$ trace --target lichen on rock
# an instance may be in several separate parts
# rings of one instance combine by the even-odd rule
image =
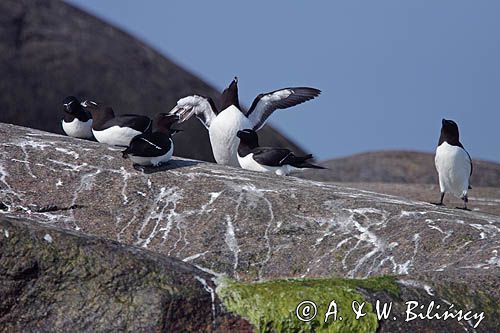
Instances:
[[[258,332],[375,332],[379,324],[372,305],[359,290],[385,291],[394,296],[398,296],[399,288],[391,277],[379,277],[367,279],[351,279],[335,278],[313,279],[284,279],[253,283],[244,283],[224,278],[218,285],[217,292],[229,310],[249,320]],[[296,312],[304,310],[298,305],[305,301],[313,302],[316,310],[312,307],[312,303],[304,303],[304,306],[309,306],[310,314],[317,310],[316,316],[309,321],[300,321]],[[364,303],[363,311],[366,315],[356,320],[352,307],[356,300],[355,307]],[[329,310],[333,311],[336,307],[337,315],[330,314],[326,316]],[[331,302],[335,301],[335,308]]]

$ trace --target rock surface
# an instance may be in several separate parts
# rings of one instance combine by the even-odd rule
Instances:
[[[62,134],[60,122],[62,118],[62,99],[71,94],[80,98],[96,100],[111,105],[117,113],[133,113],[153,116],[160,112],[166,112],[175,106],[178,99],[191,94],[200,94],[213,97],[217,104],[220,93],[199,78],[180,67],[150,47],[135,38],[87,13],[59,0],[1,0],[0,5],[0,100],[0,122],[12,123]],[[201,123],[194,117],[182,126],[186,132],[174,138],[177,149],[177,155],[201,160],[214,161],[207,132]],[[263,143],[274,146],[288,147],[296,151],[303,152],[299,147],[267,125],[261,133]],[[228,84],[233,77],[227,77]]]
[[[19,220],[12,220],[0,217],[0,317],[0,332],[84,332],[118,331],[123,332],[169,332],[189,331],[193,332],[228,331],[232,328],[250,327],[244,320],[235,318],[222,311],[219,301],[214,292],[213,276],[177,260],[114,242],[61,230],[56,228]]]
[[[403,151],[382,151],[364,153],[322,162],[321,164],[329,169],[327,170],[307,170],[299,177],[315,180],[333,182],[368,182],[391,183],[436,184],[438,184],[437,173],[434,164],[434,155],[430,153]],[[491,162],[473,159],[474,171],[471,179],[472,187],[500,187],[500,163]]]
[[[97,143],[74,139],[11,125],[0,125],[0,195],[4,214],[85,234],[103,237],[177,258],[217,275],[223,273],[241,282],[294,277],[325,277],[338,276],[354,278],[394,275],[413,282],[412,290],[446,300],[453,300],[470,308],[477,304],[489,304],[486,311],[490,314],[476,330],[485,332],[498,324],[499,306],[492,301],[499,298],[500,240],[499,230],[500,217],[480,210],[470,212],[434,206],[430,204],[384,194],[290,177],[279,177],[190,160],[176,159],[165,166],[155,169],[136,170],[113,149]],[[388,328],[400,324],[387,322]]]

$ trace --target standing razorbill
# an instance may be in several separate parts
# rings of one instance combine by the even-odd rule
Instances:
[[[275,110],[288,108],[303,103],[316,97],[320,94],[320,90],[306,87],[296,87],[286,88],[263,94],[259,94],[254,100],[246,114],[241,111],[238,96],[237,78],[235,77],[229,86],[222,92],[222,111],[219,112],[211,99],[203,96],[193,95],[180,99],[170,113],[180,115],[180,123],[195,115],[204,125],[208,130],[214,157],[217,163],[235,166],[239,166],[237,155],[239,140],[236,134],[240,130],[248,128],[258,130],[263,127],[267,119]]]
[[[93,119],[91,115],[88,111],[84,110],[80,102],[76,97],[72,96],[67,96],[63,101],[64,117],[62,121],[62,126],[63,130],[68,136],[85,139],[89,139],[93,137],[92,128]]]
[[[470,179],[473,169],[471,157],[459,141],[459,130],[457,124],[451,120],[442,119],[442,126],[438,146],[436,150],[435,160],[435,164],[439,177],[439,182],[441,194],[440,202],[434,204],[443,205],[443,200],[446,193],[450,193],[464,201],[464,206],[459,208],[467,210],[467,204],[468,200],[467,193],[470,188]]]
[[[122,152],[123,154],[123,158],[130,158],[134,164],[145,166],[154,165],[152,166],[157,166],[162,163],[168,162],[171,158],[174,150],[174,145],[171,136],[177,131],[170,128],[180,118],[176,115],[170,115],[166,113],[159,113],[156,119],[156,131],[152,133],[144,133],[133,138],[128,148]]]
[[[93,120],[92,131],[98,142],[105,143],[111,145],[122,146],[127,147],[135,136],[152,131],[152,121],[149,117],[141,115],[129,114],[115,116],[113,109],[108,106],[103,106],[93,101],[85,101],[82,104],[86,110],[91,112]]]
[[[240,140],[237,156],[240,166],[244,169],[262,172],[273,172],[279,175],[285,176],[294,170],[307,168],[324,169],[323,167],[317,166],[309,163],[306,161],[313,158],[311,154],[301,157],[295,156],[289,149],[281,148],[259,147],[258,136],[254,130],[250,129],[245,129],[237,132],[237,135]]]

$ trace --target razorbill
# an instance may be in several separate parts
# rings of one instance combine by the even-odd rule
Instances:
[[[130,158],[134,164],[145,166],[157,166],[162,163],[168,162],[172,157],[174,146],[172,139],[172,135],[178,131],[170,128],[180,118],[176,115],[172,115],[165,113],[159,113],[156,119],[156,130],[151,133],[144,133],[133,138],[127,149],[123,151],[123,158]]]
[[[92,130],[94,136],[98,142],[105,143],[111,145],[127,147],[132,139],[132,138],[143,133],[151,133],[152,129],[152,120],[147,116],[131,114],[126,114],[115,116],[113,109],[111,107],[101,105],[93,101],[85,101],[81,104],[92,114],[93,121]]]
[[[228,86],[222,93],[222,111],[218,111],[212,99],[203,96],[193,95],[180,99],[170,113],[179,115],[182,123],[194,115],[199,119],[208,130],[214,157],[217,163],[235,166],[239,166],[237,155],[239,140],[236,134],[240,130],[248,128],[258,130],[263,127],[267,119],[275,110],[288,108],[302,103],[317,97],[320,93],[319,89],[304,87],[296,87],[286,88],[259,95],[255,98],[249,110],[245,114],[241,110],[238,97],[237,77]]]
[[[473,170],[472,159],[459,140],[459,130],[457,124],[451,120],[442,119],[442,125],[441,132],[435,157],[435,164],[438,174],[441,194],[440,201],[435,205],[443,205],[443,200],[446,193],[450,193],[464,201],[464,206],[459,208],[467,210],[467,206],[468,198],[467,193],[470,188],[470,179]]]
[[[254,130],[250,129],[245,129],[237,132],[237,135],[240,140],[239,146],[237,151],[237,155],[240,166],[244,169],[262,172],[273,172],[279,175],[285,176],[294,170],[307,168],[324,169],[323,167],[314,165],[306,162],[313,157],[311,154],[301,157],[295,156],[293,152],[285,148],[281,148],[259,147],[258,136]]]
[[[93,137],[92,129],[92,125],[93,121],[91,114],[83,108],[80,102],[76,97],[72,96],[67,96],[63,101],[63,105],[64,117],[62,120],[62,126],[63,130],[68,136],[85,139],[89,139]]]

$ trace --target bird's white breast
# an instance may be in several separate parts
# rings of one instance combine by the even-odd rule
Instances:
[[[466,151],[460,147],[451,145],[444,141],[436,150],[435,161],[435,165],[439,175],[439,180],[441,192],[447,192],[459,197],[463,197],[467,192],[469,185],[469,181],[471,169],[471,163],[470,158]]]
[[[278,166],[280,167],[262,165],[256,162],[253,157],[253,152],[243,157],[237,155],[240,166],[244,169],[253,171],[264,172],[271,172],[284,176],[289,174],[294,168],[288,165]]]
[[[129,156],[133,163],[138,164],[144,166],[150,166],[148,165],[158,166],[159,164],[168,162],[171,158],[173,154],[174,146],[173,148],[173,144],[171,141],[171,147],[169,151],[165,154],[160,156],[152,157],[145,157],[130,155]]]
[[[92,129],[94,136],[98,142],[105,143],[111,145],[124,146],[128,146],[133,138],[142,132],[127,127],[113,126],[106,129],[100,131]]]
[[[72,122],[66,122],[62,119],[62,127],[65,133],[69,136],[79,138],[88,139],[93,137],[92,128],[93,119],[90,119],[85,122],[79,120],[79,119],[75,118]]]
[[[217,116],[212,122],[209,129],[209,134],[214,157],[217,163],[235,166],[239,166],[237,155],[237,151],[239,143],[239,139],[237,136],[237,131],[252,127],[250,122],[246,117],[239,109],[232,105],[221,112]]]

